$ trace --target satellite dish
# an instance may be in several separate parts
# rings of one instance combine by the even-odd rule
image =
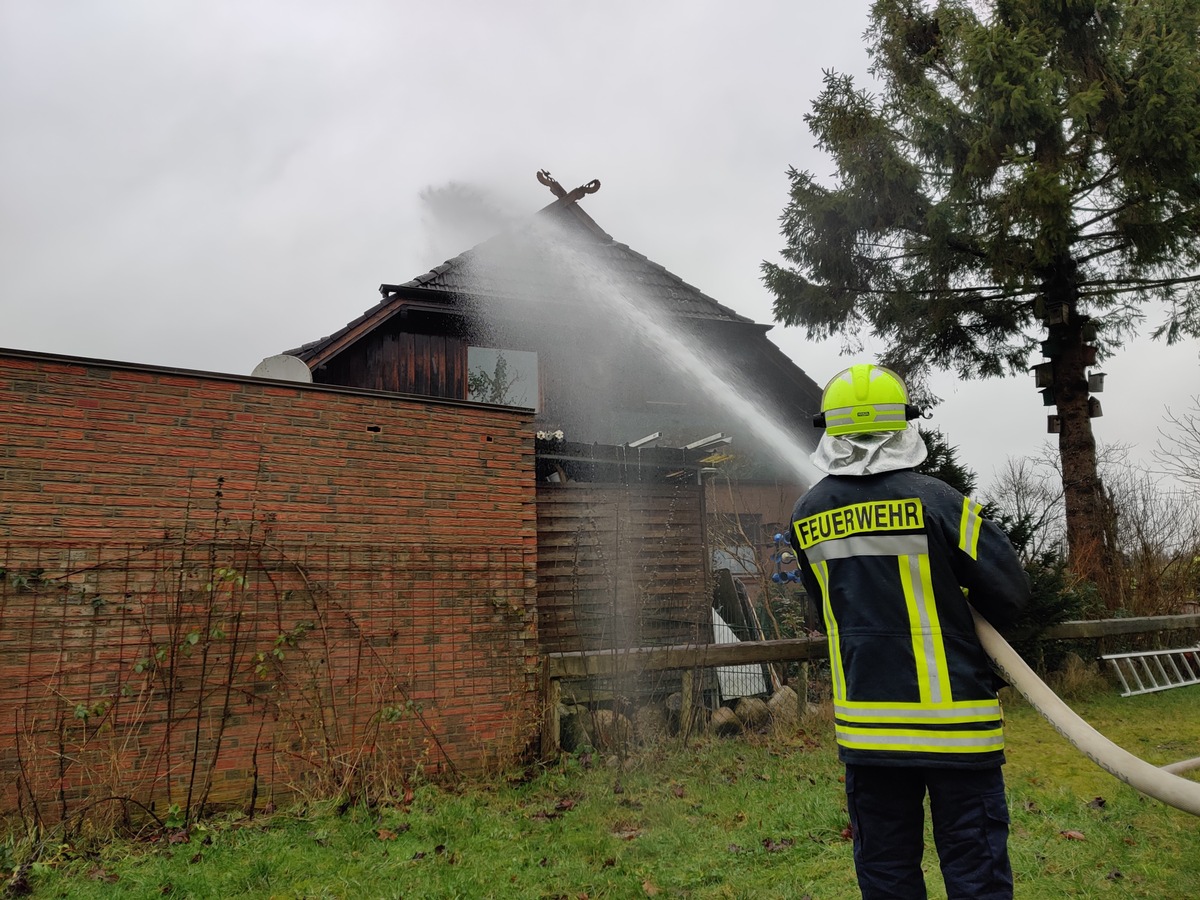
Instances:
[[[312,374],[307,364],[297,357],[289,355],[278,355],[264,358],[251,373],[251,377],[297,382],[309,383],[313,381]]]

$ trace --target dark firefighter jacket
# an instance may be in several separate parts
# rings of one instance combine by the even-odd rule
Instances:
[[[1010,623],[1029,599],[1029,581],[1010,542],[998,526],[982,517],[980,505],[937,479],[906,470],[861,476],[827,476],[799,499],[793,512],[790,537],[806,589],[821,609],[829,642],[836,735],[842,762],[871,765],[918,765],[976,768],[998,765],[1004,761],[1001,716],[989,661],[978,640],[967,602],[997,628]]]

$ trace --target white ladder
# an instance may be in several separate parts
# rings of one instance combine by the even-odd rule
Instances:
[[[1129,696],[1200,683],[1200,645],[1193,647],[1170,650],[1148,651],[1105,655],[1101,658],[1109,661],[1124,689],[1121,696]]]

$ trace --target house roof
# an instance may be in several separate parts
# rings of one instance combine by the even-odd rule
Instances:
[[[645,300],[679,318],[754,325],[754,321],[736,313],[657,263],[612,238],[578,204],[579,190],[555,200],[521,225],[504,232],[404,283],[380,285],[381,301],[337,332],[284,353],[296,356],[316,368],[401,311],[425,310],[464,315],[468,303],[520,305],[561,301],[580,292],[581,279],[607,278],[623,290],[636,290],[639,300]]]

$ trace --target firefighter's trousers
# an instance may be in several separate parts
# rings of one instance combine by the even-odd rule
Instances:
[[[852,827],[854,857],[859,884],[864,900],[895,898],[922,900],[927,896],[921,865],[924,846],[924,795],[929,793],[934,839],[949,900],[1007,900],[1013,896],[1013,882],[1007,847],[1009,819],[1001,767],[976,770],[927,767],[890,767],[847,764],[845,784]]]

